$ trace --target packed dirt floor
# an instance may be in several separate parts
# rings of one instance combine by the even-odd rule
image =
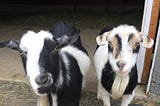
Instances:
[[[27,80],[22,64],[21,59],[18,52],[9,49],[3,48],[1,48],[0,51],[0,106],[36,106],[36,95],[33,93],[31,88]],[[86,87],[82,94],[81,105],[82,106],[94,106],[103,105],[101,104],[96,99],[96,88],[97,90],[96,82],[96,78],[95,73],[93,69],[93,63],[91,63],[91,65],[90,69],[88,73]],[[24,32],[26,32],[26,30],[31,29],[35,31],[39,31],[41,29],[46,29],[47,31],[47,28],[39,27],[21,26],[15,25],[0,25],[0,42],[3,41],[11,39],[19,39]],[[86,47],[89,53],[92,62],[92,60],[93,55],[95,48],[95,43],[96,45],[95,39],[100,30],[85,29],[81,29],[81,36],[83,45]],[[154,102],[149,100],[147,96],[147,95],[144,94],[144,86],[138,86],[138,88],[136,91],[136,95],[134,100],[131,106],[159,106],[154,103]],[[113,101],[113,106],[119,106],[119,101]]]

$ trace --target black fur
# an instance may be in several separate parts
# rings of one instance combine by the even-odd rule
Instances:
[[[116,48],[114,49],[116,49],[116,53],[115,58],[117,58],[122,49],[122,43],[121,39],[117,33],[115,36],[117,40],[117,44],[118,44]]]
[[[122,49],[122,43],[121,39],[117,33],[115,36],[117,40],[117,45],[118,43],[117,47],[118,51],[121,51]]]
[[[113,26],[107,26],[101,30],[99,34],[99,35],[103,35],[102,34],[109,31],[113,29]]]
[[[66,55],[70,63],[69,66],[69,70],[66,69],[65,64],[62,59],[61,55],[59,53],[58,59],[57,56],[50,57],[44,56],[45,53],[43,51],[42,53],[44,57],[45,58],[39,61],[45,62],[40,64],[43,64],[45,69],[49,71],[49,73],[51,73],[55,82],[57,81],[59,73],[60,67],[62,70],[63,82],[62,86],[59,89],[54,83],[52,86],[52,90],[50,92],[57,94],[58,100],[58,106],[79,106],[80,94],[82,86],[82,75],[79,68],[77,61],[70,55],[66,53]],[[68,72],[69,71],[71,79],[70,80],[68,84],[67,80],[67,76],[66,75]],[[56,61],[50,61],[50,58]],[[50,98],[50,95],[48,95],[48,98]],[[53,101],[50,101],[50,105],[52,102]],[[50,64],[45,64],[48,63]]]
[[[101,81],[102,85],[107,91],[111,93],[111,89],[115,78],[116,73],[113,71],[111,66],[109,62],[107,62],[104,67],[102,72],[102,76]],[[129,78],[129,83],[124,93],[125,94],[131,94],[134,89],[136,86],[138,82],[137,79],[138,77],[136,64],[131,70],[130,75],[129,73],[130,80]]]
[[[24,69],[26,74],[27,74],[26,69],[26,64],[27,56],[26,58],[27,53],[25,52],[21,52],[21,58]]]
[[[66,22],[60,22],[56,24],[55,24],[51,30],[50,28],[50,32],[57,38],[58,38],[64,35],[64,34],[68,36],[73,36],[80,33],[80,30],[77,30],[76,27],[75,27],[72,25]]]
[[[69,60],[69,70],[66,69],[65,64],[67,64],[63,62],[60,51],[56,51],[55,47],[56,48],[58,44],[57,40],[52,41],[46,39],[44,43],[44,46],[42,51],[40,55],[40,59],[39,62],[40,66],[44,67],[45,70],[52,74],[54,83],[55,82],[57,82],[59,74],[60,74],[60,69],[62,70],[63,82],[63,83],[59,89],[55,84],[52,85],[52,89],[51,92],[57,94],[58,100],[58,106],[78,106],[79,104],[80,96],[82,85],[82,75],[79,67],[77,62],[74,57],[66,53],[64,54],[66,55],[68,60]],[[50,31],[56,39],[57,39],[63,36],[63,35],[72,36],[79,34],[79,30],[69,24],[67,24],[62,22],[57,24],[56,24],[52,30],[50,30]],[[79,49],[85,53],[88,54],[84,47],[82,46],[80,37],[79,37],[76,42],[72,43],[71,45],[78,48]],[[70,78],[71,78],[69,82],[67,82],[67,73],[70,73]],[[52,101],[50,101],[50,104],[52,104]],[[50,97],[49,95],[48,99]]]
[[[130,34],[128,40],[128,42],[132,39],[134,35],[132,34]]]
[[[111,93],[111,90],[114,79],[115,73],[112,69],[112,68],[109,62],[107,62],[104,67],[102,71],[101,83],[104,88],[109,92]]]
[[[80,98],[80,94],[82,86],[82,75],[81,73],[77,62],[74,58],[74,57],[68,54],[66,54],[68,58],[70,61],[69,70],[67,70],[66,71],[65,64],[62,59],[61,63],[62,61],[62,68],[63,72],[62,74],[64,78],[64,80],[62,88],[57,90],[58,98],[59,98],[58,100],[58,104],[59,102],[58,106],[78,106]],[[71,78],[68,84],[67,85],[66,75],[67,71],[68,71],[70,72],[70,76]]]
[[[131,70],[131,71],[129,75],[130,76],[129,83],[124,93],[125,94],[131,94],[134,89],[136,86],[138,82],[137,78],[138,80],[137,66],[135,65]]]
[[[19,41],[15,40],[7,40],[9,41],[1,42],[0,43],[0,48],[8,47],[8,48],[18,51],[20,51],[19,45]]]
[[[113,53],[113,47],[109,42],[108,45],[108,52]]]
[[[133,53],[138,53],[140,48],[140,47],[139,43],[138,46],[137,44],[135,49],[133,49]]]
[[[50,30],[51,33],[57,38],[59,38],[63,36],[64,35],[71,36],[71,37],[75,35],[79,35],[80,34],[80,30],[76,29],[77,28],[73,26],[73,25],[66,22],[60,22],[56,24],[55,24],[53,28],[51,29]],[[75,41],[72,45],[76,47],[84,52],[88,54],[86,50],[82,45],[80,35],[79,37],[76,41],[76,43]]]

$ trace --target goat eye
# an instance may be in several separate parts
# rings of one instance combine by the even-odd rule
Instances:
[[[111,42],[110,42],[108,42],[108,46],[109,44],[112,48],[113,46]]]
[[[111,42],[108,42],[108,48],[110,52],[113,52],[113,46]]]
[[[57,45],[54,49],[54,51],[58,51],[58,47]]]
[[[59,49],[57,45],[52,51],[52,53],[58,52]]]
[[[133,46],[137,46],[141,43],[138,42],[136,42],[131,45]]]
[[[140,45],[140,42],[137,42],[136,45]]]
[[[113,45],[112,42],[108,42],[108,46],[113,49]]]
[[[22,55],[26,55],[27,53],[28,52],[21,51],[20,54]]]

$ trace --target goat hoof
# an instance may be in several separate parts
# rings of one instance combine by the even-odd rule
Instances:
[[[100,101],[101,101],[101,100],[100,96],[97,96],[97,100]]]

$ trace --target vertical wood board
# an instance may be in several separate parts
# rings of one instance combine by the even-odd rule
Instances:
[[[158,21],[159,14],[160,8],[160,0],[153,0],[152,10],[150,22],[148,36],[155,40],[156,36],[156,32]],[[144,84],[147,84],[149,76],[150,70],[149,72],[150,68],[150,67],[152,55],[153,46],[151,49],[146,49],[144,64],[142,76],[142,80],[140,81]]]

